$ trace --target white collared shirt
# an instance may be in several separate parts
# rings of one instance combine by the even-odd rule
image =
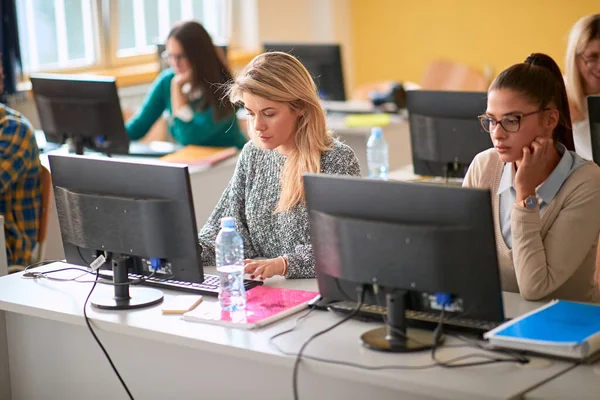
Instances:
[[[544,182],[536,188],[536,195],[539,201],[539,211],[541,215],[554,198],[566,180],[577,168],[587,162],[573,151],[567,151],[563,144],[558,144],[559,153],[563,155],[556,167]],[[516,200],[516,191],[514,187],[514,177],[515,171],[513,163],[505,163],[498,190],[499,202],[499,210],[500,226],[504,240],[509,248],[512,248],[511,216],[513,207]]]

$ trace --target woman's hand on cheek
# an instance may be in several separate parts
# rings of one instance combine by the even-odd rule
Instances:
[[[522,200],[530,195],[535,195],[535,189],[547,179],[548,175],[548,171],[552,169],[554,145],[554,141],[550,138],[536,137],[530,146],[523,147],[523,156],[515,176],[515,188],[518,195],[521,194],[523,198],[518,200]]]

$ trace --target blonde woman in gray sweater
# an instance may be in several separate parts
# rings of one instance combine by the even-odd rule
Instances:
[[[494,215],[496,239],[503,290],[520,292],[524,299],[535,300],[555,298],[582,301],[598,301],[598,292],[594,279],[595,260],[600,226],[600,168],[593,163],[583,159],[575,153],[568,100],[560,69],[548,55],[532,54],[523,63],[514,65],[501,73],[493,82],[488,92],[487,112],[480,117],[483,128],[490,133],[494,148],[477,155],[465,177],[464,186],[491,189]]]
[[[294,57],[286,53],[270,52],[259,55],[242,70],[230,88],[230,98],[233,103],[243,103],[248,113],[248,130],[252,140],[243,148],[233,177],[208,221],[199,234],[203,262],[207,265],[215,265],[215,241],[221,217],[230,216],[236,218],[236,228],[243,238],[247,273],[254,279],[263,279],[278,275],[290,278],[309,278],[315,276],[315,263],[310,238],[302,175],[306,173],[321,173],[360,176],[357,158],[352,149],[332,137],[327,130],[325,115],[320,103],[314,82],[305,67]]]

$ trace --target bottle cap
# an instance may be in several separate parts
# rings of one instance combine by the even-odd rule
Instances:
[[[232,217],[223,217],[221,220],[221,227],[224,228],[235,228],[235,219]]]
[[[380,127],[373,127],[371,130],[371,134],[376,138],[381,138],[383,135],[382,128]]]

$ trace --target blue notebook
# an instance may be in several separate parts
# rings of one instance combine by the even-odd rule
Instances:
[[[600,349],[600,305],[555,300],[527,314],[507,322],[484,334],[484,338],[488,339],[493,346],[530,351],[538,353],[577,359],[585,359]]]

